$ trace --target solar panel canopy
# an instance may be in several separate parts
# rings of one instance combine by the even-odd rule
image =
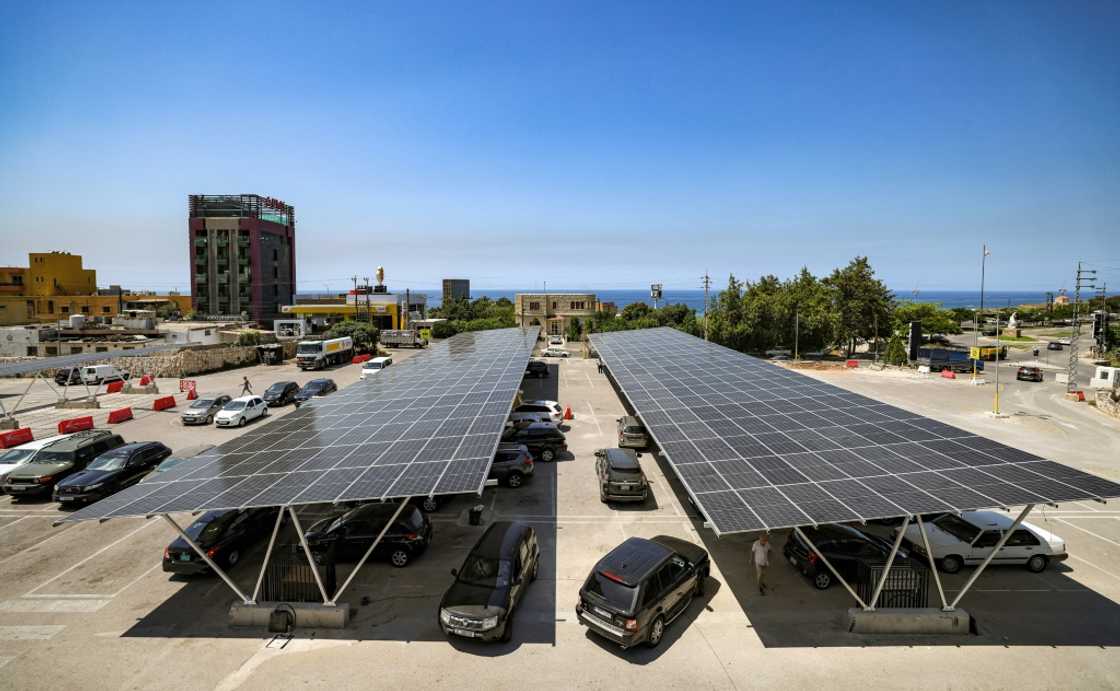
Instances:
[[[375,500],[481,491],[540,327],[462,333],[433,345],[429,349],[325,397],[315,399],[287,415],[260,423],[247,433],[68,516],[66,522],[179,512]]]
[[[764,530],[1032,504],[1120,497],[1120,485],[926,417],[895,407],[669,328],[654,329],[593,334],[589,338],[615,382],[717,534]]]

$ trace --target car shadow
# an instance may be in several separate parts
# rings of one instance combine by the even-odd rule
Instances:
[[[660,508],[652,482],[648,486],[648,492],[646,498],[641,502],[607,502],[607,506],[614,511],[627,512],[652,511]]]
[[[548,377],[542,378],[523,378],[521,386],[524,400],[550,400],[557,401],[559,394],[559,365],[553,362],[547,362]]]

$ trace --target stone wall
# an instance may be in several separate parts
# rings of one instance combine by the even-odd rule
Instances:
[[[259,362],[256,346],[215,345],[196,347],[144,356],[111,359],[107,362],[137,377],[143,374],[151,374],[157,377],[172,378],[180,378],[232,368],[254,365]],[[294,357],[297,343],[293,341],[284,341],[283,346],[285,360]],[[43,370],[43,376],[51,377],[55,375],[55,370]],[[38,358],[12,358],[11,361],[34,360]]]
[[[1101,389],[1096,391],[1096,405],[1097,409],[1116,418],[1120,418],[1120,402],[1112,400],[1111,395],[1113,391],[1109,389]]]

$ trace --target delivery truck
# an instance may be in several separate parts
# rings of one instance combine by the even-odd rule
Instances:
[[[381,344],[387,347],[409,347],[422,348],[427,346],[427,340],[411,329],[405,329],[401,330],[380,330],[378,339]]]
[[[296,357],[298,365],[302,370],[317,369],[350,361],[354,353],[352,337],[340,337],[336,338],[314,341],[300,341],[297,346]]]

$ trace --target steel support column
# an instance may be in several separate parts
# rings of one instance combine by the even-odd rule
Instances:
[[[164,519],[173,527],[183,540],[187,542],[190,546],[204,561],[234,592],[246,605],[254,604],[238,587],[234,582],[206,553],[168,514],[161,514]]]
[[[905,533],[905,529],[908,524],[909,517],[904,517],[895,540],[893,546],[880,579],[874,591],[870,604],[866,609],[869,610],[874,610],[893,564]]]
[[[324,605],[329,602],[329,598],[326,592],[317,566],[307,543],[305,534],[300,523],[294,507],[289,506],[288,510],[300,541],[322,597]]]
[[[337,601],[356,576],[361,568],[372,554],[374,550],[388,530],[395,521],[403,509],[409,502],[411,498],[407,497],[402,500],[397,509],[386,523],[376,538],[357,563],[345,582],[340,586],[334,595],[326,604],[333,606],[337,605]]]
[[[935,582],[940,598],[943,611],[951,611],[948,606],[936,563],[929,544],[927,534],[920,514],[916,516],[917,523],[922,539],[924,548],[927,555],[932,576]]]
[[[277,537],[284,513],[284,507],[278,507],[277,517],[274,526],[266,551],[259,575],[252,596],[252,601],[256,602],[263,582],[270,559],[271,554]]]
[[[812,550],[833,575],[857,602],[863,610],[869,610],[868,605],[862,600],[854,590],[840,575],[827,559],[804,533],[799,527],[792,528],[796,533]]]
[[[995,556],[1004,546],[1006,542],[1034,507],[1034,504],[1028,504],[1018,516],[1013,523],[1003,534],[988,556],[974,571],[957,596],[949,606],[949,610],[954,609]]]

